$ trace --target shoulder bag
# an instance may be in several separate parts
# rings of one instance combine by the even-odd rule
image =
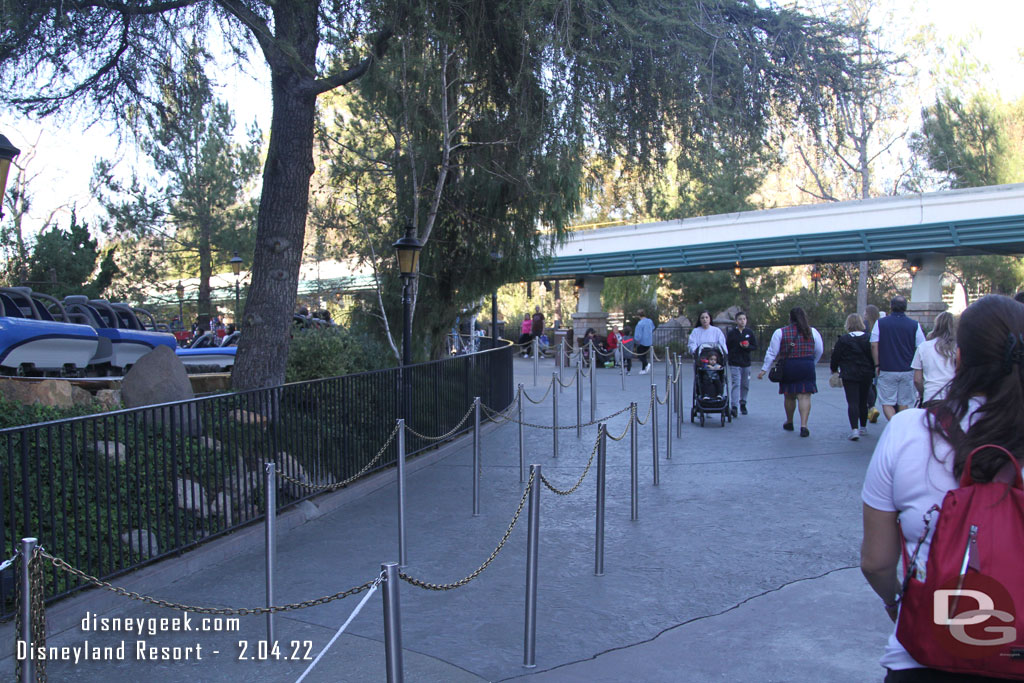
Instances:
[[[790,342],[789,347],[785,349],[786,353],[777,357],[774,362],[768,373],[769,380],[774,383],[779,383],[782,381],[784,372],[784,363],[795,343]]]

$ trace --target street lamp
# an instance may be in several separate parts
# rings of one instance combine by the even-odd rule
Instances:
[[[733,271],[736,277],[740,277],[742,273],[742,269],[738,260],[735,264]]]
[[[235,250],[233,257],[228,261],[231,265],[233,273],[235,277],[235,307],[234,316],[236,329],[240,329],[239,310],[240,293],[239,280],[240,272],[243,260]]]
[[[183,316],[183,305],[184,293],[185,289],[180,280],[179,280],[177,285],[175,289],[179,303],[179,320],[181,323],[184,330],[186,328]]]
[[[403,366],[411,364],[411,335],[412,313],[411,285],[418,273],[419,256],[423,245],[416,237],[416,228],[407,224],[405,236],[397,241],[392,245],[396,252],[400,271],[403,282],[403,347],[402,362]]]
[[[10,141],[0,133],[0,218],[4,217],[3,210],[3,199],[6,188],[10,166],[13,159],[20,154],[20,150],[12,145]]]
[[[822,274],[818,263],[813,263],[811,271],[811,278],[814,284],[816,296],[818,292],[818,284],[821,278]]]

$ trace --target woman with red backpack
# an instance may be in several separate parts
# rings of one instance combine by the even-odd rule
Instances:
[[[1019,463],[1024,455],[1024,431],[1020,428],[1024,407],[1024,306],[1008,297],[988,294],[963,311],[957,335],[957,368],[946,397],[930,408],[905,410],[895,415],[879,439],[862,487],[863,515],[862,571],[897,627],[889,638],[881,663],[887,670],[886,683],[1005,680],[1024,677],[1024,578],[1020,557],[1024,552],[1024,490]],[[901,556],[905,569],[903,577],[896,572]]]

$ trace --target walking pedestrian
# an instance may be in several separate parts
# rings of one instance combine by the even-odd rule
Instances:
[[[873,377],[869,391],[868,398],[868,418],[870,423],[876,423],[881,412],[876,408],[877,396],[877,378]],[[869,339],[869,341],[875,325],[880,316],[880,312],[877,306],[869,304],[865,306],[863,317],[865,328],[865,332]]]
[[[532,334],[532,319],[529,313],[527,312],[521,324],[521,335],[517,342],[523,359],[529,356],[529,350],[533,335]]]
[[[890,315],[879,319],[871,332],[870,339],[876,372],[878,397],[887,420],[891,420],[894,414],[915,404],[913,380],[914,375],[911,365],[917,346],[927,341],[919,323],[906,316],[907,299],[899,294],[890,301]]]
[[[531,322],[531,333],[532,337],[538,339],[538,345],[540,342],[540,338],[544,333],[545,318],[539,305],[535,307],[535,312],[532,317]]]
[[[759,380],[763,378],[776,358],[780,356],[783,369],[782,379],[779,385],[779,393],[784,395],[784,408],[786,416],[783,430],[794,431],[793,417],[798,406],[801,424],[800,437],[809,437],[808,422],[811,404],[811,395],[817,392],[816,381],[816,364],[823,353],[823,343],[819,332],[809,325],[805,312],[800,306],[790,310],[789,324],[774,331],[761,369],[757,376]]]
[[[861,495],[863,506],[863,539],[861,547],[861,569],[867,581],[882,601],[889,618],[895,622],[904,617],[900,603],[902,583],[897,572],[900,557],[913,559],[908,570],[924,581],[923,570],[931,568],[928,557],[932,538],[926,533],[925,518],[931,509],[942,506],[947,492],[957,488],[969,454],[981,445],[1003,446],[1019,460],[1024,456],[1024,430],[1020,430],[1020,417],[1024,411],[1024,315],[1018,303],[1003,295],[986,295],[964,310],[956,335],[958,366],[946,396],[928,410],[912,409],[895,414],[880,437],[869,465]],[[935,672],[915,660],[898,640],[894,628],[880,662],[888,671],[885,683],[909,683],[917,681],[996,681],[988,677]],[[1010,481],[1017,473],[1004,454],[992,447],[975,453],[969,473],[975,482]],[[1000,552],[1000,535],[1015,527],[1008,521],[1004,526],[990,525],[984,552]],[[985,562],[973,542],[970,546],[970,572],[975,573],[975,564]]]
[[[749,390],[751,359],[750,355],[752,351],[757,349],[757,341],[755,333],[746,326],[748,321],[746,313],[741,311],[735,315],[735,325],[726,336],[730,385],[730,393],[731,413],[733,417],[737,417],[737,410],[744,415],[748,415],[747,398]]]
[[[926,407],[933,402],[944,398],[949,384],[955,373],[956,349],[956,319],[950,312],[942,312],[936,316],[934,327],[926,342],[918,347],[911,363],[914,373],[914,386],[921,396],[922,407]]]
[[[699,325],[692,330],[689,336],[688,343],[688,350],[691,355],[695,354],[696,350],[703,344],[713,344],[718,345],[724,355],[727,353],[727,341],[723,332],[719,328],[711,326],[711,316],[709,310],[704,310],[699,313],[698,318]]]
[[[636,348],[636,353],[639,357],[641,364],[641,369],[639,374],[643,375],[648,373],[652,369],[648,367],[648,351],[653,344],[653,334],[655,326],[652,320],[646,316],[645,311],[641,309],[638,312],[640,318],[633,333],[633,337]]]
[[[838,372],[842,381],[847,403],[848,418],[851,429],[849,439],[855,441],[865,434],[868,420],[868,395],[874,375],[873,362],[869,340],[865,333],[863,319],[855,313],[848,316],[845,323],[846,333],[838,339],[831,354],[830,367],[833,373]]]

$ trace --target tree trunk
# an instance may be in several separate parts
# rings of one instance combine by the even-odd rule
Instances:
[[[210,226],[208,220],[201,220],[199,227],[199,242],[198,246],[199,266],[199,284],[197,306],[201,324],[207,324],[212,317],[211,302],[211,290],[210,281],[212,273],[212,259],[210,239]]]
[[[859,261],[857,290],[856,309],[861,315],[865,311],[867,304],[867,282],[869,265],[869,261]]]
[[[313,171],[313,143],[316,95],[307,74],[296,73],[294,63],[315,65],[318,32],[316,3],[283,3],[287,8],[275,9],[275,34],[286,37],[296,52],[271,63],[272,111],[271,133],[264,171],[253,259],[252,280],[241,322],[242,333],[232,377],[232,387],[237,390],[276,386],[284,382],[309,200],[310,181]]]

